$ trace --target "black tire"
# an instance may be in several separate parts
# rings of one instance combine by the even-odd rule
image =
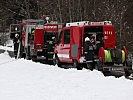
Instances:
[[[73,63],[73,67],[76,68],[78,69],[76,70],[82,70],[83,69],[83,65],[82,67],[80,63],[79,65],[77,60],[74,60]]]
[[[126,66],[132,68],[132,60],[128,60],[126,63]]]
[[[53,60],[53,64],[59,66],[57,67],[61,67],[62,66],[60,61],[59,60],[58,56],[56,54],[55,57]]]
[[[126,65],[131,71],[132,69],[132,60],[127,60]],[[125,77],[129,77],[131,74],[129,71],[125,71]]]
[[[32,56],[32,61],[37,62],[37,56]]]
[[[88,63],[87,65],[87,69],[90,69],[92,72],[95,67],[95,65],[92,61],[92,63]]]
[[[125,76],[126,78],[130,76],[132,74],[128,71],[125,71]]]
[[[102,71],[103,75],[106,76],[110,76],[111,74],[111,72],[109,71]]]

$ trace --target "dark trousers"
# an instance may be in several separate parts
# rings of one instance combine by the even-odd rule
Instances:
[[[94,51],[90,50],[85,54],[85,59],[88,61],[93,60],[94,55]]]
[[[17,55],[18,51],[19,43],[14,43],[14,56],[17,57]]]

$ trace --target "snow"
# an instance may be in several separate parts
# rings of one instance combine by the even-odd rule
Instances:
[[[13,45],[13,40],[8,40],[6,43],[7,48],[8,47],[12,47],[14,44]]]
[[[13,51],[13,46],[11,47],[5,46],[1,46],[0,44],[0,49],[4,50]],[[8,45],[9,45],[9,44],[8,43]]]
[[[47,65],[39,63],[36,63],[29,60],[20,59],[18,60],[9,57],[7,52],[0,54],[0,100],[108,100],[132,100],[133,98],[133,81],[125,79],[124,77],[118,78],[116,78],[112,76],[108,77],[104,77],[102,73],[96,70],[92,71],[85,69],[79,71],[75,69],[68,69],[58,68],[57,66]]]
[[[16,59],[11,58],[6,50],[4,53],[0,54],[0,66],[14,60]]]

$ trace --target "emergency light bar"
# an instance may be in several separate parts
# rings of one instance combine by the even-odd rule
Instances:
[[[82,22],[78,22],[66,23],[66,27],[75,26],[82,26],[90,24],[89,23],[89,21],[80,21]]]
[[[112,25],[111,21],[104,21],[102,22],[90,22],[90,25]]]
[[[90,25],[104,25],[104,22],[90,22]]]
[[[104,21],[104,24],[107,25],[112,25],[112,22],[110,21]]]

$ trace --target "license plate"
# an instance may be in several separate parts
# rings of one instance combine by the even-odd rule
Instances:
[[[112,71],[123,71],[125,69],[123,68],[112,68]]]

